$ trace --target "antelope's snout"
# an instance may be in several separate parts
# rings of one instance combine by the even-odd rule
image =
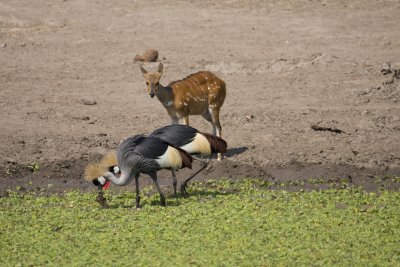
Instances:
[[[151,97],[152,99],[154,97],[155,93],[156,85],[152,83],[150,83],[150,88],[149,92],[150,90],[149,94]]]

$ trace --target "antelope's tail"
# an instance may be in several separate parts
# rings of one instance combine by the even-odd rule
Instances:
[[[213,153],[226,153],[227,151],[227,142],[223,139],[217,136],[210,134],[202,132],[201,133],[207,140],[210,144],[212,154]]]

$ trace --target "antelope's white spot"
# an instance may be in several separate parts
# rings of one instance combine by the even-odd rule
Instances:
[[[186,103],[182,103],[186,106],[189,105],[185,102]]]

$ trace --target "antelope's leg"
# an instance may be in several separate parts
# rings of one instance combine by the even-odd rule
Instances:
[[[215,133],[216,132],[216,136],[220,137],[221,139],[222,129],[219,118],[219,109],[210,109],[210,111],[213,123],[214,129]],[[220,153],[218,153],[217,157],[218,161],[221,161],[222,159],[222,154]],[[216,127],[216,131],[215,130]]]
[[[179,119],[176,117],[171,117],[171,123],[174,124],[178,124],[179,123]]]
[[[220,123],[219,116],[219,109],[210,109],[210,111],[213,123],[213,126],[216,127],[216,136],[221,137],[222,128]]]
[[[180,189],[182,196],[187,197],[188,197],[188,194],[186,190],[187,186],[187,183],[198,174],[208,166],[209,161],[207,161],[200,159],[194,157],[194,159],[201,161],[203,164],[203,166],[197,171],[188,178],[181,184]]]
[[[212,117],[210,111],[209,111],[205,112],[205,113],[201,115],[204,119],[211,123],[213,132],[213,135],[216,135],[216,128],[213,122]]]
[[[189,125],[189,116],[187,115],[183,117],[184,125]]]
[[[136,193],[136,208],[139,209],[140,207],[140,194],[139,190],[140,192],[139,187],[139,175],[138,173],[135,177],[135,183],[136,189],[135,187]]]
[[[159,192],[161,205],[163,206],[167,205],[165,203],[165,198],[158,183],[157,177],[157,173],[155,172],[151,174],[150,175],[150,176],[152,179],[158,191]]]
[[[176,176],[174,170],[171,170],[172,174],[173,181],[174,197],[177,198],[177,181]]]

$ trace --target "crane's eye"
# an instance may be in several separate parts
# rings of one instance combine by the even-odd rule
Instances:
[[[96,186],[99,186],[100,185],[100,181],[99,183],[98,179],[94,179],[96,180],[93,180],[93,184]]]

